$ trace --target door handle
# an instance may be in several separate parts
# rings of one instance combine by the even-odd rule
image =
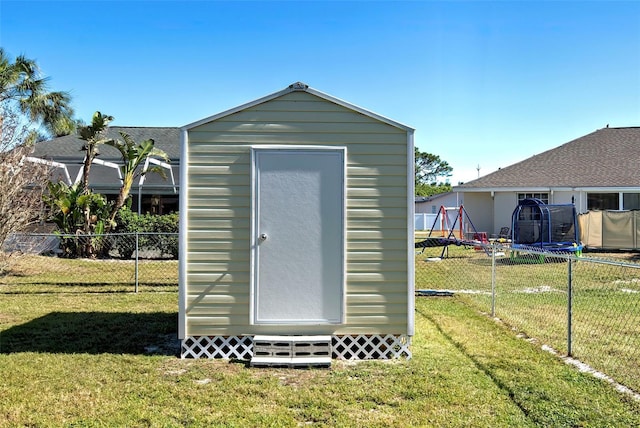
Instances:
[[[268,237],[267,235],[268,234],[262,233],[259,238],[262,242],[266,241]]]

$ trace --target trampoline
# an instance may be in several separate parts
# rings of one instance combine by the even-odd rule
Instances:
[[[552,252],[581,254],[582,248],[579,238],[579,228],[575,206],[571,204],[546,204],[537,198],[529,198],[521,201],[512,214],[512,249],[535,249]]]

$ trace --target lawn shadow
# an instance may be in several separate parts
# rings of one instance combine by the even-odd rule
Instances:
[[[164,312],[144,313],[102,312],[53,312],[44,316],[0,332],[0,354],[25,352],[62,353],[68,354],[79,353],[99,354],[103,353],[149,355],[179,355],[180,347],[177,337],[177,314]]]

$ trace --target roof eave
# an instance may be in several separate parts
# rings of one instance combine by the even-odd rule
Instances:
[[[358,112],[364,115],[375,119],[387,124],[412,133],[416,130],[409,126],[393,120],[348,102],[311,88],[307,88],[306,92],[317,96],[331,102],[335,103],[344,107]]]
[[[543,192],[552,190],[556,190],[565,189],[560,187],[540,186],[523,186],[501,187],[498,186],[494,187],[464,187],[456,186],[452,188],[452,191],[457,192],[464,192],[466,193],[473,192],[477,193],[482,192],[524,192],[522,191],[531,192]]]
[[[494,187],[466,187],[456,186],[451,189],[455,192],[472,193],[495,192],[540,192],[563,191],[574,191],[597,192],[613,192],[636,191],[640,190],[640,186],[618,186],[612,187],[602,186],[598,187],[594,186],[530,186]]]

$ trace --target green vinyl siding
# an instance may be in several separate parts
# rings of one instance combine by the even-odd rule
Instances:
[[[407,330],[408,267],[407,230],[410,210],[407,204],[407,131],[308,93],[295,91],[189,129],[186,161],[188,194],[186,270],[186,334],[191,336],[210,335],[279,334],[405,334]],[[346,325],[290,326],[250,325],[251,249],[251,147],[261,145],[334,146],[347,148]]]

